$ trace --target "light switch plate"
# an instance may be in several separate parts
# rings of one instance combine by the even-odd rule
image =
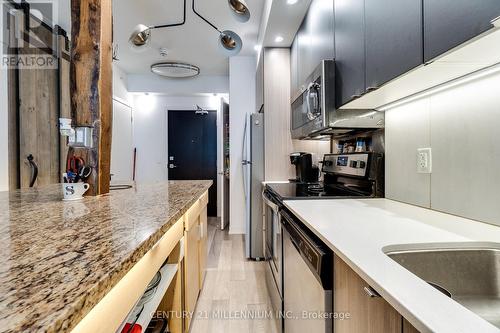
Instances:
[[[432,173],[432,152],[431,148],[420,148],[418,149],[417,150],[417,173],[428,174]]]

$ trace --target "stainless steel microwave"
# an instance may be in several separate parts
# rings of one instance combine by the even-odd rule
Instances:
[[[335,102],[335,60],[323,60],[303,84],[301,91],[297,92],[291,104],[291,115],[290,120],[292,138],[297,139],[309,138],[323,134],[342,134],[361,129],[384,128],[385,122],[384,113],[373,110],[344,110],[336,109]]]

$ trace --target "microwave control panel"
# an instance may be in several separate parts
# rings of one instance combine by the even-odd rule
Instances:
[[[329,155],[324,156],[322,172],[337,174],[342,175],[352,176],[365,177],[368,169],[369,155],[368,153],[350,153],[352,154]]]

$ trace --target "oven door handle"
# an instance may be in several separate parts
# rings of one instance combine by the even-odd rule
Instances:
[[[278,205],[277,205],[270,200],[268,196],[264,191],[262,194],[262,197],[265,205],[269,206],[271,209],[277,213],[279,209]]]

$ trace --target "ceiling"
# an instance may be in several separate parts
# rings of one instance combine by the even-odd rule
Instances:
[[[145,50],[138,51],[131,48],[128,42],[131,33],[137,24],[154,25],[175,23],[182,21],[183,9],[183,0],[113,0],[114,31],[114,41],[118,48],[118,66],[128,73],[139,74],[150,73],[151,64],[161,61],[180,61],[190,63],[200,67],[200,75],[229,75],[229,64],[228,57],[223,54],[219,48],[217,31],[212,28],[193,13],[191,9],[191,0],[187,0],[187,13],[186,24],[182,26],[152,30],[152,37],[151,42]],[[251,15],[250,21],[243,23],[239,22],[234,18],[226,0],[196,0],[195,5],[197,11],[221,30],[232,30],[239,34],[243,41],[243,48],[240,55],[250,55],[255,54],[254,47],[257,41],[262,12],[265,0],[247,0]],[[159,51],[160,48],[167,48],[167,57],[162,57]]]

